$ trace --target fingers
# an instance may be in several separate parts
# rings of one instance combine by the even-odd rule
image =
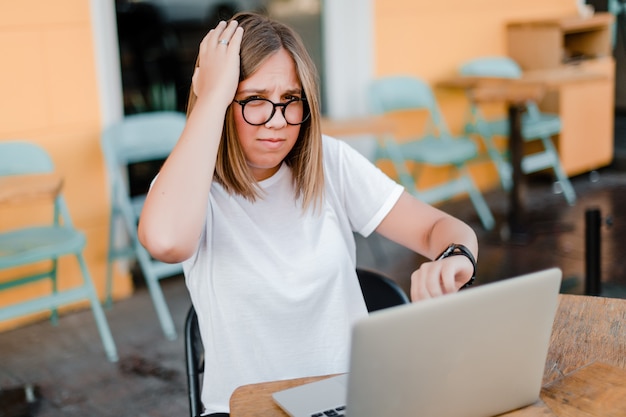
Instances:
[[[431,263],[425,263],[416,271],[411,275],[411,300],[416,301],[423,300],[435,297],[441,292],[434,288],[439,280],[439,272],[437,267]]]
[[[412,274],[411,281],[411,297],[413,301],[428,299],[442,295],[441,282],[441,265],[437,262],[428,262],[421,265],[419,269]]]
[[[244,31],[242,27],[238,26],[235,30],[234,34],[233,34],[229,43],[230,46],[235,47],[239,50]]]
[[[243,28],[239,27],[236,20],[229,21],[231,22],[220,21],[216,27],[210,30],[200,43],[198,66],[202,66],[202,59],[206,54],[221,50],[228,50],[230,47],[236,49],[238,53],[243,33]]]
[[[217,26],[209,31],[200,44],[196,68],[192,76],[192,89],[196,97],[209,97],[209,95],[226,104],[231,102],[236,90],[239,79],[240,63],[239,53],[243,34],[243,30],[235,19],[228,23],[224,21],[219,22]]]
[[[228,47],[235,33],[238,28],[238,23],[235,19],[226,24],[222,25],[221,21],[216,29],[217,41],[217,45],[221,47]]]
[[[459,287],[456,278],[458,274],[464,274],[465,266],[461,257],[451,257],[438,261],[427,262],[421,265],[419,269],[412,274],[411,279],[411,297],[412,301],[417,301],[440,296],[444,294],[452,293],[457,291]]]

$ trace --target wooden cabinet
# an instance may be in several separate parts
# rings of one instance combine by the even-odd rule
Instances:
[[[563,83],[548,92],[539,104],[542,110],[558,113],[562,121],[562,132],[555,140],[565,172],[571,176],[609,165],[613,159],[614,97],[615,64],[612,57],[610,28],[614,18],[611,13],[597,13],[589,18],[572,17],[510,22],[507,26],[507,51],[509,56],[517,61],[523,69],[527,71],[565,67],[572,67],[602,75],[602,77],[593,78]]]

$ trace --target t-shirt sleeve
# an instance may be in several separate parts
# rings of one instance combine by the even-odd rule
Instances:
[[[324,135],[324,152],[327,186],[331,193],[335,193],[334,197],[338,199],[346,214],[353,230],[366,237],[371,234],[391,210],[404,190],[404,188],[361,154],[345,142]]]

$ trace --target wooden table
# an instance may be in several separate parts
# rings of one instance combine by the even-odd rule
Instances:
[[[626,416],[626,300],[574,295],[560,295],[547,358],[540,398],[534,405],[501,415],[508,417],[619,417]],[[231,417],[285,417],[286,415],[273,401],[271,394],[277,391],[327,377],[323,376],[247,385],[235,390],[230,401]]]
[[[525,179],[521,166],[524,150],[524,141],[522,135],[522,115],[525,110],[527,101],[539,101],[546,92],[557,89],[564,84],[598,80],[606,78],[606,75],[585,70],[572,66],[562,67],[540,70],[525,71],[522,77],[517,79],[470,76],[456,76],[440,81],[437,86],[443,88],[462,89],[466,91],[471,100],[477,103],[496,102],[506,103],[508,110],[509,132],[509,139],[508,143],[512,169],[512,188],[509,194],[509,202],[507,222],[509,240],[515,243],[526,243],[530,240],[531,232],[527,224],[523,200],[525,192]]]
[[[383,116],[369,116],[365,117],[361,117],[345,119],[340,119],[322,118],[321,123],[322,133],[331,136],[339,138],[344,137],[367,135],[373,135],[377,137],[382,137],[393,133],[396,127],[392,120]]]

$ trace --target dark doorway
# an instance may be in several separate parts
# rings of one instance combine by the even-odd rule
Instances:
[[[288,24],[300,33],[320,72],[320,77],[323,84],[321,38],[321,0],[116,0],[116,7],[124,105],[124,115],[161,110],[174,110],[185,112],[191,78],[200,41],[219,20],[227,20],[240,10],[252,10],[269,15]]]

